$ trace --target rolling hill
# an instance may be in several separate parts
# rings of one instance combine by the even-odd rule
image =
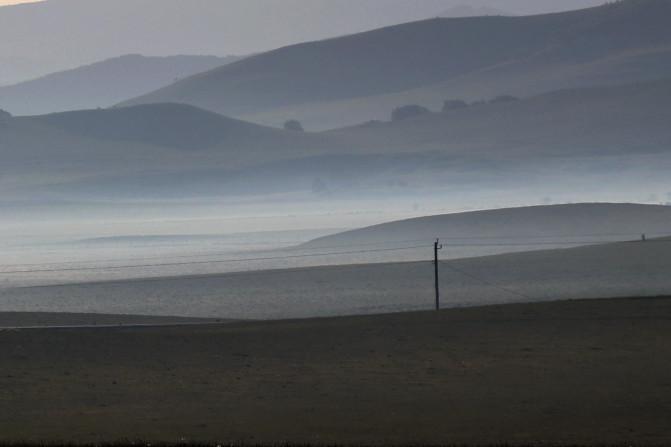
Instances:
[[[535,204],[545,196],[571,202],[586,190],[594,193],[590,200],[647,201],[650,194],[668,193],[667,170],[671,168],[671,130],[668,125],[671,96],[671,79],[630,85],[565,90],[516,101],[488,103],[391,122],[375,122],[321,133],[291,132],[249,123],[183,104],[154,104],[5,119],[0,149],[3,155],[2,180],[26,184],[26,178],[46,186],[54,175],[77,172],[71,182],[49,189],[50,194],[63,187],[71,194],[174,195],[266,194],[293,191],[324,199],[335,196],[359,197],[363,194],[388,197],[458,193],[460,207],[470,207],[468,195],[484,189],[521,197],[533,192]],[[530,203],[515,199],[514,204]],[[516,187],[525,193],[512,193]]]
[[[586,203],[501,209],[432,216],[392,222],[320,238],[304,244],[301,248],[309,248],[379,244],[397,244],[404,241],[432,241],[439,237],[446,244],[449,258],[460,257],[459,252],[471,251],[470,256],[481,253],[491,254],[542,248],[550,246],[577,245],[606,241],[638,240],[644,232],[650,237],[671,235],[671,206],[600,203]]]
[[[670,118],[671,92],[671,78],[659,81],[613,86],[561,90],[521,100],[498,103],[475,104],[467,107],[440,113],[432,113],[405,120],[390,122],[373,122],[331,131],[325,133],[362,147],[375,147],[387,150],[437,151],[472,158],[482,158],[492,160],[529,160],[551,156],[576,157],[614,155],[642,155],[648,153],[666,153],[671,145],[671,130],[667,124]]]
[[[242,144],[250,140],[267,137],[278,140],[279,145],[284,132],[230,118],[190,106],[178,104],[154,104],[118,109],[84,110],[51,114],[32,117],[26,120],[60,129],[72,135],[99,140],[142,143],[155,146],[172,147],[184,150],[198,150],[211,148],[223,143]]]
[[[0,122],[0,156],[4,162],[0,165],[1,199],[7,200],[16,194],[31,197],[86,194],[93,196],[144,196],[154,183],[156,193],[192,195],[192,185],[207,177],[210,194],[222,193],[222,186],[235,171],[254,165],[316,154],[328,147],[319,136],[273,129],[229,118],[189,106],[176,104],[157,104],[119,109],[107,109],[67,112],[47,115],[6,119]]]
[[[213,273],[196,276],[177,276],[34,287],[0,288],[0,310],[54,312],[76,312],[85,307],[89,312],[152,315],[180,315],[194,317],[246,319],[279,319],[339,315],[397,312],[432,309],[434,304],[433,268],[430,262],[431,250],[427,249],[421,262],[361,264],[220,274]],[[592,298],[668,296],[671,289],[668,266],[671,261],[671,239],[659,239],[646,242],[625,242],[564,249],[546,250],[443,261],[439,267],[444,308],[520,302],[533,302]],[[218,266],[210,265],[215,272]]]
[[[299,118],[311,129],[337,127],[380,117],[382,104],[387,115],[391,101],[396,106],[432,98],[433,104],[448,98],[476,99],[506,93],[529,95],[564,88],[633,82],[671,76],[671,33],[667,18],[671,13],[671,0],[625,0],[599,7],[562,13],[521,17],[489,17],[434,19],[395,26],[338,38],[290,46],[258,55],[228,66],[194,76],[125,103],[183,102],[225,114],[267,124],[278,124],[289,118]]]
[[[16,115],[35,115],[62,111],[88,109],[99,107],[108,107],[124,100],[167,85],[179,79],[242,59],[238,57],[190,56],[148,57],[139,55],[126,55],[66,71],[55,73],[33,80],[10,86],[0,87],[0,107]]]

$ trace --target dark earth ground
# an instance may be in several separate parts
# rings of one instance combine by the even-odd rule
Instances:
[[[49,327],[53,328],[75,326],[107,327],[122,326],[172,326],[202,324],[212,324],[228,322],[233,320],[188,318],[174,317],[165,317],[130,315],[88,314],[24,312],[0,312],[0,331],[12,328],[36,328]]]
[[[580,301],[510,305],[408,314],[267,322],[246,322],[201,326],[6,330],[0,331],[0,442],[109,442],[140,439],[153,442],[291,443],[452,444],[671,444],[671,298]]]

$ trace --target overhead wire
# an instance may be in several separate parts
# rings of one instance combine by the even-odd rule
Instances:
[[[399,247],[369,250],[345,251],[338,252],[316,253],[296,255],[260,257],[254,258],[235,258],[219,260],[198,261],[186,262],[172,262],[148,264],[84,267],[48,269],[32,269],[18,270],[0,271],[0,275],[27,273],[48,273],[69,272],[118,270],[138,268],[150,268],[165,267],[232,263],[277,260],[281,260],[305,258],[340,255],[346,255],[387,252],[407,250],[430,247],[427,245],[419,246]]]
[[[552,241],[510,242],[475,243],[450,243],[447,238],[441,238],[447,246],[459,248],[484,247],[521,247],[550,246],[554,247],[567,246],[582,246],[617,243],[634,243],[641,242],[641,240],[614,241],[610,240]],[[91,264],[109,263],[157,259],[164,259],[168,256],[173,259],[190,259],[214,257],[236,253],[229,251],[218,251],[187,255],[167,255],[147,257],[94,259],[89,260],[11,264],[0,265],[0,268],[9,268],[72,264],[84,265]],[[427,239],[417,239],[401,241],[385,241],[370,243],[353,244],[333,246],[300,247],[278,248],[267,250],[254,250],[253,252],[261,253],[276,252],[288,252],[322,250],[366,246],[386,245],[390,243],[412,243],[424,241]],[[645,243],[671,243],[671,240],[647,239]],[[227,260],[220,260],[200,261],[204,263],[224,262]],[[270,260],[265,258],[249,258],[249,260]],[[335,253],[328,253],[325,255],[340,254],[350,254],[349,252]],[[309,257],[316,257],[321,253],[309,254]]]
[[[106,263],[114,263],[139,260],[164,259],[168,256],[172,259],[192,259],[214,257],[231,254],[231,251],[225,252],[212,252],[188,255],[166,255],[153,257],[105,259],[26,264],[0,265],[0,275],[27,273],[38,273],[115,270],[138,268],[164,267],[265,261],[320,257],[325,256],[346,255],[387,252],[425,248],[429,245],[416,245],[408,247],[395,247],[365,250],[310,253],[303,254],[204,260],[184,262],[144,263],[125,265],[114,265],[87,267],[87,265]],[[450,240],[459,240],[459,238],[444,237],[440,238],[450,247],[463,248],[528,247],[560,247],[564,246],[573,247],[618,243],[633,243],[642,242],[641,239],[631,240],[599,240],[549,241],[466,243],[451,243]],[[325,246],[278,248],[264,251],[254,250],[258,253],[308,251],[317,250],[329,250],[342,248],[384,245],[392,243],[415,243],[427,240],[423,239],[372,242],[366,243]],[[35,267],[66,264],[78,267],[46,268],[28,269],[22,267]],[[671,243],[671,239],[646,239],[644,243]],[[464,240],[475,240],[475,238],[460,238]]]
[[[456,267],[449,262],[445,261],[442,261],[438,264],[450,270],[479,282],[487,286],[503,291],[507,293],[533,301],[532,297],[521,292],[516,291],[506,287],[502,286],[484,278],[465,271],[461,269]]]
[[[25,267],[52,265],[75,264],[90,264],[107,263],[144,260],[160,259],[164,259],[169,256],[173,259],[188,259],[229,255],[241,252],[229,249],[228,251],[216,251],[197,253],[185,255],[178,255],[146,256],[129,258],[115,258],[65,261],[37,263],[29,263],[11,264],[0,265],[0,268]],[[266,250],[250,250],[251,253],[288,252],[322,250],[328,250],[344,248],[368,246],[387,245],[393,243],[397,244],[410,243],[425,242],[426,238],[421,239],[390,241],[383,241],[370,243],[348,244],[329,246],[304,247],[300,246],[284,247],[279,247]],[[249,246],[258,246],[262,244],[249,244]]]

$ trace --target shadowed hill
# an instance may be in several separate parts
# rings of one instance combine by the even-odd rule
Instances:
[[[30,117],[8,118],[1,122],[0,155],[3,161],[0,167],[0,199],[8,199],[22,191],[30,197],[55,194],[62,187],[67,189],[66,195],[86,193],[95,196],[99,194],[116,197],[120,194],[141,195],[147,192],[148,185],[158,185],[154,192],[161,194],[193,195],[192,185],[207,179],[207,183],[197,194],[219,194],[231,189],[222,189],[235,170],[245,167],[315,155],[333,149],[328,139],[321,136],[269,128],[229,118],[190,106],[179,104],[154,104],[125,108],[77,111]]]
[[[233,116],[259,117],[260,121],[273,119],[262,114],[278,110],[286,114],[299,112],[295,107],[363,98],[368,102],[376,102],[375,97],[435,85],[458,79],[462,82],[485,72],[495,72],[507,79],[523,79],[532,86],[538,83],[535,76],[545,77],[548,71],[569,71],[569,67],[577,67],[656,48],[671,46],[671,32],[666,19],[671,13],[671,2],[667,0],[628,0],[600,7],[564,13],[524,17],[485,17],[430,20],[406,24],[340,38],[291,46],[259,55],[231,65],[200,74],[131,101],[126,104],[173,101],[189,103]],[[582,77],[583,69],[568,77],[574,85],[600,84],[605,71],[595,70]],[[635,80],[663,76],[657,69],[637,74]],[[566,87],[566,79],[555,81],[555,86]],[[309,117],[309,106],[300,117]],[[545,91],[554,89],[550,83],[544,86]],[[659,53],[656,58],[665,58],[667,53]],[[353,115],[358,116],[355,109],[350,108]]]
[[[35,115],[55,112],[111,106],[121,101],[167,85],[178,79],[237,61],[240,57],[189,56],[149,57],[137,55],[126,55],[66,71],[55,73],[33,80],[10,86],[0,87],[0,106],[16,115]]]
[[[190,150],[204,149],[225,143],[239,143],[244,140],[252,140],[258,137],[276,136],[280,138],[285,132],[233,119],[194,107],[180,104],[153,104],[124,108],[76,111],[59,113],[28,118],[32,121],[58,128],[72,134],[100,140],[127,141]]]
[[[443,113],[433,113],[402,121],[372,123],[331,131],[327,134],[368,147],[399,148],[405,150],[435,150],[472,157],[485,157],[491,159],[509,159],[514,156],[539,157],[554,155],[569,156],[635,154],[668,150],[671,140],[671,130],[668,125],[671,102],[671,79],[618,86],[562,90],[518,101],[492,104],[479,104]]]
[[[160,195],[168,191],[201,195],[221,192],[226,181],[226,193],[301,191],[308,194],[404,194],[430,188],[494,187],[499,191],[514,184],[535,190],[560,185],[562,191],[590,188],[626,192],[626,196],[593,196],[591,200],[646,200],[643,195],[632,195],[632,191],[653,190],[664,193],[665,175],[671,163],[671,131],[668,127],[671,80],[629,85],[560,91],[518,101],[476,105],[443,113],[434,113],[396,122],[374,123],[322,133],[292,132],[260,126],[183,104],[155,104],[102,110],[90,110],[4,120],[1,146],[5,182],[25,183],[25,179],[43,179],[75,170],[88,181],[69,188],[79,191],[126,191],[129,195],[148,188]],[[612,172],[623,173],[618,179],[612,179]],[[559,194],[550,190],[539,197]],[[38,159],[46,161],[42,166],[32,163]],[[91,175],[107,171],[106,177]],[[565,195],[560,201],[573,200]]]

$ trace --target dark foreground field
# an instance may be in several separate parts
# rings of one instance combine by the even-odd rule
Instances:
[[[671,436],[671,298],[560,302],[454,310],[441,312],[192,327],[24,330],[0,332],[0,442],[25,441],[57,441],[90,442],[136,439],[173,442],[188,441],[330,443],[605,443],[670,444]]]
[[[49,328],[84,327],[101,328],[123,326],[133,326],[137,327],[150,326],[173,326],[211,324],[230,322],[234,320],[164,317],[132,315],[90,314],[24,312],[0,312],[0,331],[10,329]]]

